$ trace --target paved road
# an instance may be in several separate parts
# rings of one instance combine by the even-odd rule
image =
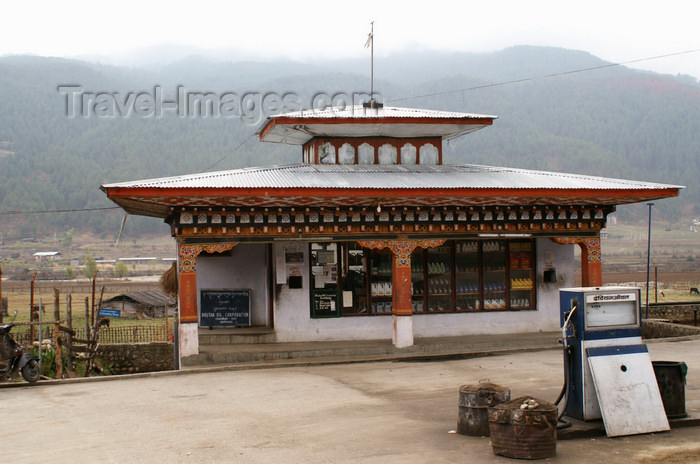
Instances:
[[[557,397],[562,381],[561,352],[554,350],[439,362],[396,362],[197,373],[5,389],[0,389],[1,445],[3,462],[24,463],[324,463],[404,463],[492,463],[519,462],[493,455],[489,439],[447,433],[456,428],[459,385],[486,379],[511,388],[513,397],[528,395],[551,401]],[[558,441],[556,457],[547,461],[559,463],[608,463],[699,462],[700,434],[696,426],[664,433],[611,439],[605,437]],[[686,361],[688,365],[687,411],[700,413],[700,340],[653,344],[648,345],[654,360]]]

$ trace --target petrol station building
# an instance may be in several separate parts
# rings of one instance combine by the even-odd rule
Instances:
[[[467,164],[443,164],[443,142],[492,125],[497,116],[381,106],[373,103],[351,107],[301,111],[268,117],[258,131],[260,141],[301,146],[301,164],[238,169],[101,185],[108,197],[128,213],[162,218],[170,227],[177,244],[178,270],[179,356],[197,355],[201,331],[233,331],[255,326],[273,333],[276,342],[391,339],[397,348],[412,346],[414,338],[481,334],[549,331],[559,329],[559,288],[577,285],[574,278],[579,265],[583,287],[602,284],[600,233],[616,206],[677,196],[681,186],[553,172]],[[580,262],[575,258],[574,247],[580,247]]]

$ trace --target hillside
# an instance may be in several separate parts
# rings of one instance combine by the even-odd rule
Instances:
[[[310,65],[291,62],[222,62],[194,56],[164,66],[151,68],[121,68],[65,59],[21,56],[0,58],[0,213],[0,235],[9,238],[62,234],[70,228],[114,237],[123,213],[117,210],[36,214],[5,214],[11,211],[72,210],[113,206],[97,188],[103,183],[258,165],[299,162],[299,148],[259,143],[253,134],[270,108],[263,108],[264,94],[292,95],[303,106],[310,107],[314,94],[368,92],[368,62],[360,60],[341,60]],[[616,67],[582,51],[523,46],[487,54],[443,53],[399,54],[376,60],[375,88],[387,105],[440,109],[499,115],[492,127],[448,143],[445,162],[486,164],[592,174],[687,185],[680,198],[659,202],[657,219],[685,228],[692,215],[700,215],[700,188],[696,184],[700,127],[700,84],[690,77],[668,76]],[[230,102],[234,111],[218,117],[183,116],[173,111],[141,116],[127,96],[154,95],[157,86],[163,101],[173,100],[179,91],[236,95]],[[134,218],[127,223],[130,234],[168,230],[158,220]],[[60,85],[92,94],[86,115],[81,112],[81,97],[69,102]],[[644,206],[622,208],[618,215],[631,220],[644,220]],[[577,69],[592,69],[581,73],[567,73]],[[66,115],[72,103],[73,116]]]

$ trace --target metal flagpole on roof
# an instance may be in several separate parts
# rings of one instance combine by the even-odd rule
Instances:
[[[371,85],[370,98],[370,102],[374,102],[373,81],[373,28],[374,20],[369,24],[371,24],[371,31],[368,35],[368,37],[364,47],[366,48],[370,47],[371,51]]]

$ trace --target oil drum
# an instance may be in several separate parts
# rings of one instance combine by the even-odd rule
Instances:
[[[524,396],[500,404],[488,409],[490,432],[493,452],[497,455],[521,459],[541,459],[555,456],[556,452],[557,408],[554,404],[530,397]]]
[[[506,387],[486,382],[481,382],[477,385],[464,385],[459,388],[459,414],[457,428],[457,433],[474,436],[489,436],[488,408],[496,405],[510,399],[510,390]]]

